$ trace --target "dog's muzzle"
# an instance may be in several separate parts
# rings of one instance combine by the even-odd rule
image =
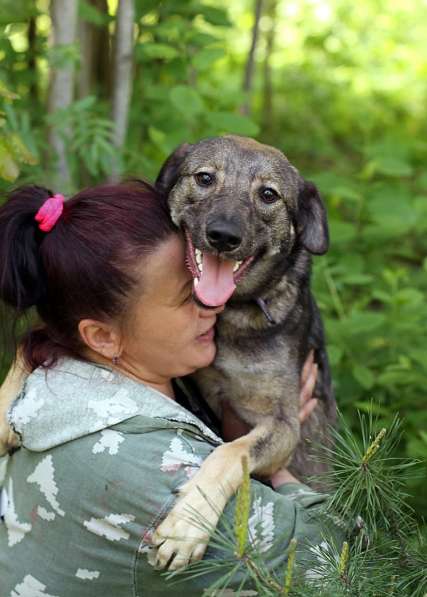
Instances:
[[[239,224],[234,220],[221,217],[217,217],[207,222],[206,229],[206,238],[213,249],[221,253],[233,251],[241,245],[242,239],[242,233]]]

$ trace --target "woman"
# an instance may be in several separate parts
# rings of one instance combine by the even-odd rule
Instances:
[[[176,499],[177,491],[221,440],[207,425],[177,402],[173,380],[210,364],[215,355],[214,324],[221,309],[203,310],[191,300],[192,277],[185,267],[183,242],[170,220],[165,203],[146,183],[135,182],[86,190],[67,201],[38,186],[17,190],[0,210],[0,297],[20,314],[35,306],[41,323],[27,334],[21,346],[30,374],[20,395],[9,412],[9,421],[21,439],[21,447],[10,456],[3,483],[0,533],[1,595],[28,596],[168,595],[173,590],[150,562],[156,561],[149,538]],[[253,480],[253,533],[269,567],[282,571],[290,538],[311,543],[300,556],[306,556],[322,539],[322,504],[326,498],[301,485],[284,468],[271,478],[271,488]],[[199,595],[215,579],[214,575],[185,581],[177,590],[188,595]],[[219,526],[233,520],[233,503],[228,504]],[[305,400],[303,418],[315,404]],[[216,557],[213,548],[205,557]],[[307,386],[313,385],[313,371]]]

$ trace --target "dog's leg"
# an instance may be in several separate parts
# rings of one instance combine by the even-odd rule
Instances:
[[[0,388],[0,457],[10,449],[18,445],[19,441],[17,436],[11,429],[6,418],[6,414],[11,404],[20,392],[28,373],[26,369],[21,355],[18,351],[15,361],[9,370],[6,378]]]
[[[269,418],[246,435],[232,442],[222,445],[214,450],[203,463],[196,476],[180,488],[180,500],[156,530],[153,536],[153,544],[158,546],[157,565],[161,568],[167,567],[172,570],[184,567],[192,560],[201,559],[206,549],[210,533],[214,529],[227,502],[241,484],[243,475],[242,458],[247,457],[249,471],[264,474],[269,474],[278,469],[291,454],[298,440],[298,433],[290,429],[284,429],[283,423],[279,424],[273,419]]]

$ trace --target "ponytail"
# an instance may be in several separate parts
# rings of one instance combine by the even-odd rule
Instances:
[[[0,298],[7,304],[21,313],[27,309],[38,304],[43,298],[46,289],[45,278],[40,255],[40,244],[45,236],[39,229],[34,217],[46,199],[53,195],[48,189],[34,185],[19,188],[12,192],[8,200],[0,209]]]

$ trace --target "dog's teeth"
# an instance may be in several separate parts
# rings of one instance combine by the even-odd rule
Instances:
[[[242,261],[237,261],[234,266],[233,268],[233,272],[236,272],[240,267],[242,263]]]
[[[203,264],[202,263],[202,254],[200,250],[199,249],[195,249],[195,255],[196,263],[199,265]]]
[[[198,287],[197,286],[199,282],[199,279],[197,277],[193,279],[194,287]]]

